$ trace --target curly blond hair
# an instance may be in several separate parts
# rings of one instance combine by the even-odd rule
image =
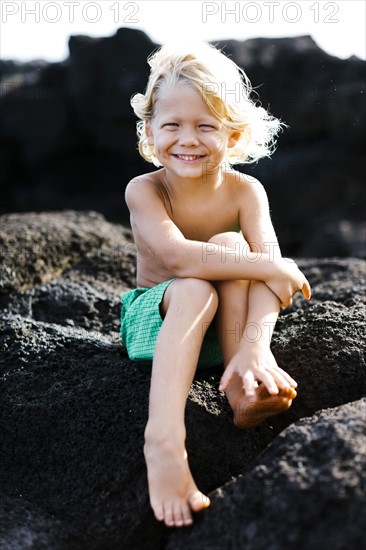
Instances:
[[[168,86],[174,87],[178,82],[185,82],[198,91],[212,113],[230,133],[238,132],[240,137],[234,147],[227,149],[225,161],[230,164],[241,164],[254,162],[273,153],[275,146],[275,138],[284,124],[251,99],[253,89],[245,72],[219,50],[207,43],[201,42],[192,44],[172,44],[164,45],[147,58],[151,69],[148,83],[144,94],[138,93],[132,96],[131,105],[136,115],[140,119],[137,123],[138,146],[141,157],[157,166],[162,166],[155,155],[153,146],[148,144],[146,132],[146,121],[153,120],[155,107],[161,88]]]

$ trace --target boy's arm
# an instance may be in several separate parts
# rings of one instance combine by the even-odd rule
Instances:
[[[279,311],[280,301],[276,295],[271,289],[271,283],[266,285],[256,283],[251,285],[251,290],[249,294],[248,313],[245,331],[237,354],[232,358],[223,375],[220,384],[220,390],[226,390],[234,374],[237,373],[242,379],[247,397],[255,397],[256,380],[262,380],[270,394],[278,394],[278,388],[296,387],[296,383],[286,372],[279,368],[270,351],[270,342]],[[259,182],[251,178],[248,183],[243,185],[243,203],[240,214],[241,228],[252,250],[256,249],[269,253],[273,262],[281,255],[277,240],[270,217],[268,202],[265,191]]]
[[[253,252],[268,254],[271,262],[282,257],[277,237],[271,220],[268,200],[266,192],[263,186],[259,181],[252,177],[245,176],[241,174],[242,191],[239,217],[241,229],[245,238]]]
[[[211,280],[250,279],[276,283],[280,293],[282,302],[290,300],[293,294],[304,287],[306,280],[295,264],[279,261],[271,262],[268,254],[262,254],[259,258],[257,253],[245,251],[241,252],[233,250],[232,254],[228,253],[228,249],[215,244],[196,241],[186,239],[179,229],[168,216],[163,199],[153,179],[148,175],[131,181],[126,189],[126,202],[131,214],[131,222],[138,232],[139,238],[152,255],[164,265],[174,276],[182,278],[191,277]]]
[[[252,251],[260,255],[265,254],[269,256],[269,262],[275,270],[278,260],[283,263],[297,265],[289,258],[282,259],[281,251],[271,219],[267,195],[262,185],[259,181],[252,177],[240,175],[242,188],[240,211],[239,216],[242,232]],[[283,281],[279,284],[275,276],[264,281],[279,299],[282,306],[286,307],[292,303],[292,297],[295,292],[289,277],[287,287]],[[310,299],[311,295],[310,285],[303,275],[304,287],[296,289],[302,291],[306,299]],[[287,299],[283,300],[283,296],[287,296]]]

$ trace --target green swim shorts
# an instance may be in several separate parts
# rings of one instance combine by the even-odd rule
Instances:
[[[142,287],[131,290],[121,295],[122,306],[121,311],[121,318],[120,337],[127,350],[128,355],[131,360],[140,361],[152,361],[156,342],[158,334],[163,322],[160,312],[160,306],[165,291],[168,286],[175,279],[170,279],[151,288],[144,288]],[[198,363],[198,368],[204,368],[218,365],[222,363],[223,359],[219,343],[214,325],[212,323],[208,328],[204,338]]]

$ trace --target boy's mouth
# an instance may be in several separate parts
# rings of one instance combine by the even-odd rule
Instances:
[[[198,159],[202,158],[206,155],[190,155],[178,154],[174,154],[175,157],[185,161],[194,161]]]

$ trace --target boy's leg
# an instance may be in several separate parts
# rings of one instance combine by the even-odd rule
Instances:
[[[223,355],[225,368],[237,352],[242,341],[246,337],[248,310],[250,302],[258,291],[266,293],[268,302],[273,301],[273,310],[276,310],[276,298],[272,292],[263,282],[239,280],[237,281],[222,281],[214,283],[219,297],[219,304],[216,316],[216,324]],[[238,428],[249,429],[259,424],[268,417],[288,409],[297,393],[292,388],[280,390],[277,395],[270,395],[264,384],[260,384],[256,391],[255,400],[246,397],[243,387],[243,381],[236,373],[226,391],[227,398],[234,414],[234,423]],[[231,232],[214,236],[210,241],[220,245],[225,244],[228,250],[235,250],[242,254],[241,250],[248,246],[241,234]],[[273,322],[268,324],[267,328],[268,349],[270,354],[269,346],[277,315],[273,315]],[[248,333],[249,338],[253,337]]]
[[[205,330],[214,317],[217,309],[218,302],[216,290],[209,282],[196,279],[177,279],[168,286],[161,304],[164,321],[159,333],[155,349],[152,371],[149,406],[149,417],[145,432],[145,441],[144,452],[147,465],[149,490],[151,505],[158,520],[164,520],[167,526],[191,525],[192,521],[191,511],[198,511],[209,505],[209,499],[198,490],[190,472],[185,445],[185,428],[184,417],[187,397],[196,368]]]

